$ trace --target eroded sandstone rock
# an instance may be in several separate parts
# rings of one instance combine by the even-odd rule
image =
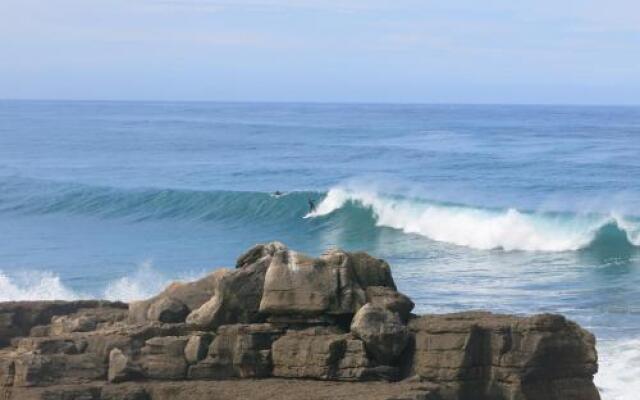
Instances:
[[[352,315],[367,302],[365,291],[368,286],[384,286],[396,288],[386,262],[358,253],[353,254],[337,250],[329,252],[316,259],[290,250],[281,250],[274,254],[266,274],[263,296],[260,305],[260,312],[272,315],[305,315],[310,316],[323,314],[334,315]]]
[[[152,400],[209,398],[211,388],[200,381],[253,378],[293,378],[326,381],[403,381],[411,390],[379,398],[461,400],[598,400],[599,396],[592,379],[598,368],[594,336],[557,314],[521,317],[477,312],[417,317],[411,314],[413,302],[396,290],[388,263],[365,254],[332,250],[315,259],[288,249],[279,242],[255,246],[239,258],[235,270],[219,270],[196,282],[173,284],[152,299],[133,303],[127,312],[124,304],[103,302],[45,302],[0,304],[0,383],[0,397],[7,400]],[[302,396],[313,400],[313,391]],[[274,393],[257,398],[274,398]],[[180,384],[187,379],[194,384]]]
[[[407,321],[414,307],[414,303],[406,296],[389,287],[381,286],[370,286],[366,288],[366,298],[367,302],[373,305],[382,307],[398,314],[403,321]]]
[[[409,326],[415,337],[415,347],[411,357],[411,371],[426,380],[440,384],[447,398],[457,395],[462,399],[503,399],[520,398],[530,400],[596,400],[600,397],[591,379],[598,369],[594,336],[562,316],[546,314],[526,318],[478,312],[425,316],[412,320]]]
[[[195,365],[189,366],[189,379],[257,378],[261,378],[271,376],[272,367],[271,350],[273,341],[283,334],[282,330],[270,324],[236,324],[234,325],[225,325],[218,328],[217,333],[209,348],[207,357]]]
[[[151,321],[158,321],[164,323],[177,323],[184,322],[191,310],[183,303],[179,300],[172,297],[162,297],[151,304],[147,312],[147,319]]]
[[[196,309],[209,300],[215,293],[215,289],[221,274],[214,272],[201,279],[191,282],[184,283],[182,282],[176,282],[168,286],[164,291],[150,299],[132,302],[129,306],[129,323],[144,323],[150,321],[159,321],[157,320],[151,320],[148,313],[151,306],[158,301],[164,298],[171,298],[182,303],[191,311]]]
[[[384,365],[392,365],[402,353],[408,343],[409,337],[408,329],[397,314],[385,308],[368,303],[357,312],[351,325],[351,330],[354,335],[364,341],[367,351],[380,363]]]

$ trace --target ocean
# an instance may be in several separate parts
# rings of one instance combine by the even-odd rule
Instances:
[[[417,313],[478,309],[512,313],[560,312],[597,334],[601,369],[595,380],[605,400],[632,400],[640,388],[640,107],[605,107],[468,105],[272,104],[187,102],[88,102],[0,101],[0,301],[99,297],[129,301],[149,297],[173,279],[194,279],[220,266],[232,266],[237,255],[255,243],[278,240],[295,249],[315,255],[330,247],[367,251],[390,262],[398,288],[415,300]],[[310,213],[309,199],[317,205]]]

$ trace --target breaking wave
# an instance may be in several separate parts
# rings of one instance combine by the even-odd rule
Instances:
[[[435,202],[418,198],[412,198],[394,195],[383,195],[376,192],[343,188],[333,188],[327,194],[315,211],[307,216],[312,217],[330,216],[340,210],[346,212],[352,207],[369,209],[377,226],[393,228],[408,233],[421,235],[433,240],[478,249],[492,249],[557,252],[564,251],[573,251],[597,245],[618,246],[640,246],[640,221],[614,214],[605,215],[597,214],[549,213],[523,212],[513,208],[503,209],[487,209],[454,204]]]
[[[260,223],[276,224],[283,229],[294,229],[304,223],[302,217],[335,226],[347,222],[365,229],[373,225],[396,229],[404,233],[421,235],[432,240],[483,250],[492,249],[553,252],[572,251],[593,247],[612,248],[640,246],[640,218],[612,213],[533,212],[509,208],[486,208],[431,200],[427,198],[383,193],[372,190],[340,186],[332,188],[326,193],[309,191],[291,192],[276,196],[265,192],[147,188],[120,188],[38,180],[12,177],[0,179],[0,213],[35,215],[58,214],[82,215],[103,218],[123,218],[136,221],[160,220],[165,219],[231,222],[240,225]],[[309,198],[316,200],[317,208],[315,212],[307,214]]]

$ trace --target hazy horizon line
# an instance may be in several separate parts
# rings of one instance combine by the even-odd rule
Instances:
[[[0,102],[24,102],[91,103],[200,103],[231,104],[271,104],[275,105],[280,104],[284,105],[288,104],[311,105],[368,105],[407,106],[411,105],[438,106],[545,106],[568,107],[628,107],[633,108],[640,107],[640,103],[593,103],[589,102],[581,103],[539,102],[449,102],[427,101],[423,102],[407,101],[356,101],[344,100],[338,101],[316,100],[250,100],[192,99],[90,99],[38,98],[4,98],[0,97]]]

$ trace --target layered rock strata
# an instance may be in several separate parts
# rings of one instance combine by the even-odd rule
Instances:
[[[332,250],[315,259],[291,250],[279,242],[255,246],[240,257],[235,269],[220,269],[195,282],[172,284],[155,297],[127,305],[100,301],[0,303],[0,394],[2,399],[160,400],[164,399],[263,398],[270,388],[278,387],[282,398],[335,398],[336,386],[346,397],[376,399],[502,400],[596,400],[600,398],[592,377],[598,371],[594,336],[562,316],[548,314],[524,317],[477,312],[418,316],[411,314],[414,304],[409,298],[397,291],[388,263],[365,254]],[[378,382],[364,387],[356,382]],[[240,380],[236,387],[226,382]],[[287,393],[286,386],[299,388]]]

